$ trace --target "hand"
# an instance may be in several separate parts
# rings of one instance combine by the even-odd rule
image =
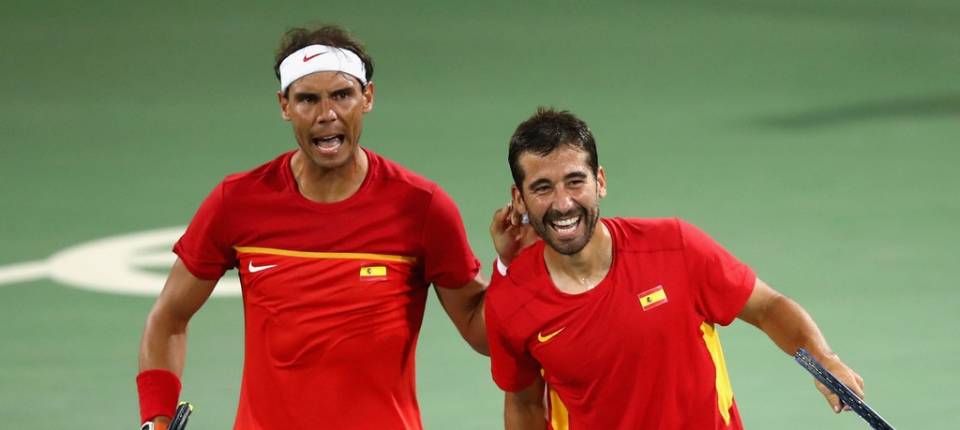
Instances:
[[[838,378],[842,382],[850,388],[861,400],[864,399],[864,382],[860,375],[855,372],[846,365],[834,354],[833,356],[820,360],[823,366]],[[832,393],[832,391],[818,381],[815,381],[816,388],[822,393],[835,413],[839,413],[844,410],[850,410],[849,406],[845,405],[841,407],[841,403],[838,396]]]
[[[494,244],[497,253],[502,263],[508,265],[512,260],[522,249],[538,240],[539,238],[533,228],[528,224],[521,223],[521,215],[515,210],[511,204],[509,204],[495,211],[490,227],[490,234]]]
[[[145,423],[142,427],[141,425],[141,430],[145,428],[151,430],[167,430],[170,422],[171,418],[164,416],[158,416],[153,419],[150,423]]]

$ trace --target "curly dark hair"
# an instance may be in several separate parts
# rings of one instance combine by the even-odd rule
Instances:
[[[371,82],[373,76],[374,66],[372,58],[368,55],[362,43],[354,38],[348,31],[336,25],[324,25],[314,29],[300,27],[291,29],[285,32],[281,40],[280,46],[276,53],[274,69],[276,77],[280,78],[279,66],[284,59],[294,52],[307,46],[317,44],[331,46],[349,50],[358,55],[364,64],[366,81]]]

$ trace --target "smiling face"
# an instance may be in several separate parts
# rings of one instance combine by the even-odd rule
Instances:
[[[319,72],[304,76],[291,84],[286,95],[277,93],[283,119],[290,122],[300,150],[308,161],[316,168],[325,171],[338,169],[355,160],[360,150],[359,141],[363,125],[363,116],[373,108],[374,88],[372,81],[363,89],[358,80],[344,73],[332,72]]]
[[[529,152],[522,153],[517,161],[524,175],[522,190],[514,187],[513,191],[514,205],[523,213],[528,214],[530,223],[544,241],[555,251],[564,255],[578,254],[591,240],[599,219],[599,203],[601,198],[606,195],[605,174],[601,166],[595,177],[588,161],[589,157],[587,153],[567,144],[561,144],[549,154],[542,156]]]

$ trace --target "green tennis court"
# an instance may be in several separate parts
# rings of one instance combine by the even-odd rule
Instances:
[[[505,145],[514,127],[540,104],[571,109],[592,125],[610,186],[602,211],[607,216],[680,216],[702,227],[756,270],[763,279],[807,307],[842,358],[865,378],[868,401],[897,428],[960,428],[954,396],[960,352],[960,285],[955,278],[960,233],[960,4],[954,0],[900,1],[887,0],[579,2],[575,1],[401,2],[87,2],[7,0],[0,8],[0,323],[0,416],[3,428],[136,428],[137,418],[135,383],[138,342],[152,298],[128,292],[142,283],[158,292],[169,260],[170,228],[186,225],[202,198],[224,175],[254,167],[295,145],[276,105],[273,52],[285,28],[312,22],[340,22],[366,43],[376,63],[377,100],[366,120],[363,144],[440,183],[459,204],[474,250],[489,268],[494,255],[486,233],[492,211],[507,201],[510,182]],[[812,384],[812,378],[756,330],[739,321],[720,331],[736,397],[746,426],[752,429],[864,429],[867,425],[852,413],[834,416]],[[488,360],[470,351],[432,298],[418,346],[418,392],[427,429],[485,429],[501,427],[502,397],[490,378]],[[212,298],[192,322],[183,396],[196,405],[190,428],[229,429],[235,413],[242,360],[242,308],[238,297]]]

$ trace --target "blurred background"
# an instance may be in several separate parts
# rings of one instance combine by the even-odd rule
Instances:
[[[142,325],[172,257],[167,249],[210,189],[227,173],[247,170],[295,147],[289,125],[280,120],[272,65],[280,35],[289,27],[319,22],[341,23],[365,42],[376,63],[377,104],[366,120],[362,144],[440,183],[459,204],[473,247],[489,272],[494,254],[486,233],[491,212],[507,202],[510,178],[505,160],[508,135],[540,104],[570,109],[592,125],[610,184],[602,209],[605,216],[682,217],[703,228],[757,271],[761,278],[807,307],[841,357],[866,379],[867,401],[898,428],[960,428],[955,399],[960,292],[955,276],[960,228],[960,37],[960,4],[954,0],[663,1],[307,2],[142,2],[5,0],[0,7],[0,414],[4,428],[135,428],[138,420],[134,375]],[[804,371],[752,327],[738,321],[721,331],[735,395],[748,429],[867,429],[852,412],[834,417]],[[502,395],[490,379],[488,360],[468,350],[432,295],[418,348],[418,391],[427,429],[485,429],[501,427]],[[212,298],[193,320],[182,397],[196,404],[191,429],[231,428],[236,407],[242,356],[242,305],[225,281],[222,297]]]

